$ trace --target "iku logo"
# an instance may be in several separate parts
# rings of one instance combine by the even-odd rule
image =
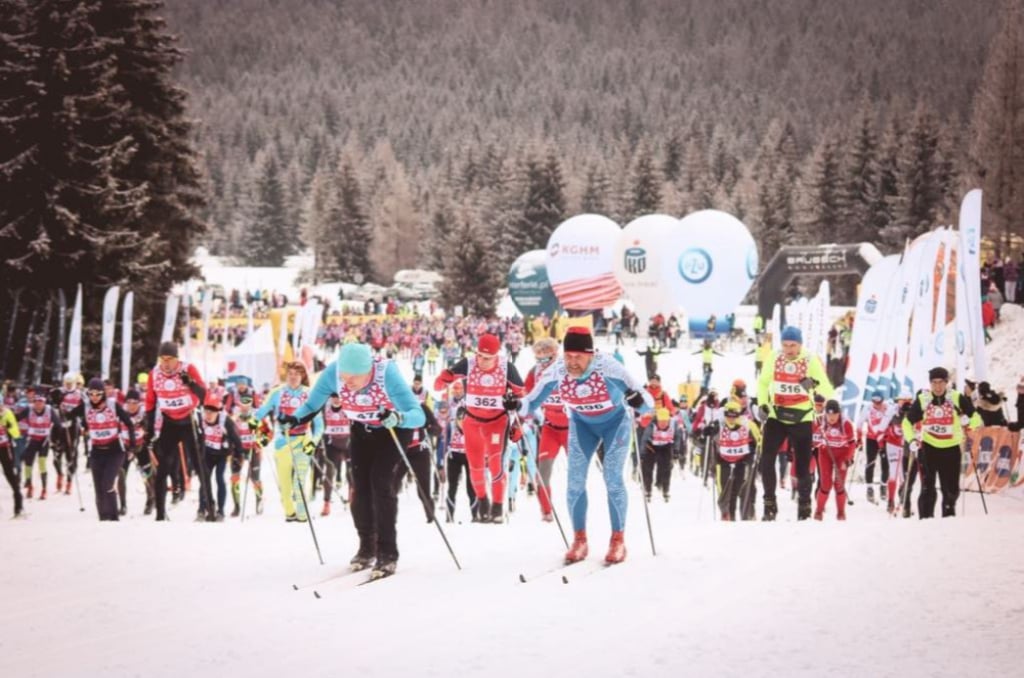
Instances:
[[[692,248],[685,251],[680,257],[678,263],[678,269],[680,274],[684,279],[692,284],[700,284],[709,278],[713,269],[712,261],[708,253],[703,248]]]

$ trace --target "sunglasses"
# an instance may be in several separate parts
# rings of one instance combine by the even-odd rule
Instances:
[[[89,397],[93,398],[105,396],[105,392],[98,390],[89,390],[87,393]]]

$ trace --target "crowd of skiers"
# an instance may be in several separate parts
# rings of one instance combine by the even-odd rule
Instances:
[[[596,351],[590,330],[571,326],[561,342],[546,337],[532,343],[535,365],[523,378],[506,341],[483,325],[471,350],[434,371],[431,393],[424,385],[421,362],[411,385],[392,360],[361,341],[348,342],[312,383],[303,363],[288,363],[284,384],[261,397],[243,379],[229,390],[219,383],[207,387],[195,366],[180,360],[176,344],[162,343],[156,366],[123,395],[97,378],[83,385],[70,373],[56,390],[28,389],[22,402],[0,407],[0,461],[15,498],[15,515],[22,514],[24,498],[47,498],[50,449],[57,491],[70,494],[77,481],[80,440],[84,440],[100,520],[116,520],[126,512],[125,479],[134,461],[146,489],[145,513],[167,520],[167,494],[178,503],[194,481],[199,484],[199,521],[224,521],[229,488],[234,516],[244,516],[250,486],[257,515],[263,511],[262,456],[267,452],[287,522],[307,522],[319,491],[321,516],[330,515],[332,500],[348,503],[360,539],[353,568],[373,567],[382,577],[394,572],[399,556],[396,524],[398,491],[412,478],[429,523],[437,520],[436,503],[443,502],[445,522],[455,521],[462,477],[473,522],[504,523],[522,483],[537,497],[543,521],[558,520],[551,466],[563,449],[568,460],[566,499],[573,536],[565,561],[575,562],[588,556],[586,477],[596,454],[606,488],[612,538],[604,560],[619,563],[626,555],[624,531],[628,500],[623,473],[627,458],[648,502],[656,491],[669,502],[674,466],[699,475],[715,493],[722,520],[755,519],[760,485],[761,520],[777,519],[777,489],[792,489],[799,519],[822,519],[833,495],[837,519],[846,519],[848,473],[862,453],[868,500],[881,499],[893,514],[911,516],[911,489],[919,476],[918,516],[933,517],[940,489],[942,516],[954,515],[959,488],[960,448],[965,429],[983,423],[970,396],[950,389],[945,368],[931,370],[929,388],[888,401],[877,393],[856,422],[845,418],[820,359],[804,350],[799,329],[784,328],[779,351],[758,351],[759,377],[753,388],[736,379],[726,395],[709,386],[694,403],[667,394],[655,372],[642,384],[612,355]],[[978,385],[982,403],[990,391]]]

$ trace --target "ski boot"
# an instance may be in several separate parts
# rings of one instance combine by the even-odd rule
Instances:
[[[818,521],[822,521],[823,519],[823,511],[820,509],[816,509],[814,512],[813,516],[814,520]]]
[[[286,516],[286,522],[292,523],[296,522],[300,522],[298,516],[294,513],[292,513]]]
[[[322,509],[320,513],[321,517],[326,517],[330,515],[331,511],[331,505],[330,501],[324,501]]]
[[[218,510],[215,516],[215,522],[223,522],[225,518],[225,515],[222,510]]]
[[[808,500],[802,500],[798,502],[798,512],[797,517],[798,521],[801,520],[805,520],[811,517],[812,512],[811,507],[811,502]]]
[[[545,522],[551,522],[554,520],[552,512],[542,513],[542,521]]]
[[[887,511],[891,514],[895,515],[896,511],[895,507],[894,498],[890,496],[887,502]]]
[[[505,518],[503,514],[503,507],[501,503],[494,503],[491,508],[490,522],[496,524],[501,524],[505,522]]]
[[[206,510],[202,509],[199,509],[194,520],[197,522],[205,522],[207,518]]]
[[[884,501],[888,499],[888,493],[887,484],[882,484],[879,491],[880,495],[880,499]]]
[[[487,497],[478,499],[477,504],[478,522],[483,523],[488,523],[491,519],[491,503]]]
[[[732,520],[732,516],[727,512],[722,512],[721,516],[721,520],[724,522],[731,522]]]
[[[397,566],[397,560],[390,558],[384,559],[378,558],[371,571],[370,575],[370,579],[373,580],[379,579],[393,575],[395,573]]]
[[[515,508],[516,504],[515,499],[514,497],[510,497],[508,501],[509,505],[508,512],[511,513],[515,512]]]
[[[612,564],[620,563],[626,558],[626,548],[624,544],[624,531],[617,531],[612,533],[608,551],[605,557],[605,563]]]
[[[664,491],[666,492],[663,492],[663,496],[664,502],[668,503],[670,498],[670,495],[668,491]]]
[[[350,566],[353,571],[358,571],[366,569],[370,567],[374,564],[375,556],[374,549],[360,544],[360,548],[350,561]]]
[[[768,522],[776,520],[777,510],[777,504],[775,498],[765,498],[763,504],[763,510],[762,521]]]
[[[256,514],[260,516],[263,512],[263,503],[262,496],[258,495],[256,497]]]
[[[910,518],[914,515],[913,514],[909,506],[905,506],[903,509],[902,516],[904,518]]]
[[[56,493],[60,494],[63,490],[64,482],[64,478],[62,474],[58,474],[56,482]]]
[[[873,504],[878,504],[875,496],[874,487],[868,487],[866,493],[867,501]]]
[[[39,500],[45,500],[47,496],[47,491],[45,486],[43,486],[40,492],[39,496]]]
[[[240,506],[236,504],[233,508],[231,515],[231,517],[239,517],[240,515]]]
[[[585,559],[588,554],[588,547],[586,534],[585,530],[580,530],[575,533],[572,545],[565,555],[565,563],[568,564],[579,562]]]
[[[151,515],[154,509],[155,500],[152,498],[148,498],[144,510],[144,515]]]
[[[122,503],[119,510],[119,516],[126,516],[127,512],[127,508],[125,504],[123,503]]]
[[[31,481],[26,481],[24,488],[24,494],[25,498],[29,499],[33,498],[34,487]]]
[[[72,477],[68,476],[66,480],[66,485],[65,483],[64,491],[65,495],[70,495],[72,491]]]

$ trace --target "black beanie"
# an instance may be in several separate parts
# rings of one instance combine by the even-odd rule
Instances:
[[[943,367],[937,367],[930,369],[928,374],[929,380],[940,379],[948,381],[949,376],[948,370]]]
[[[178,357],[178,346],[173,342],[161,342],[158,352],[158,356],[169,356]]]
[[[575,326],[569,328],[564,338],[563,345],[564,352],[593,353],[594,349],[593,337],[587,328]]]

